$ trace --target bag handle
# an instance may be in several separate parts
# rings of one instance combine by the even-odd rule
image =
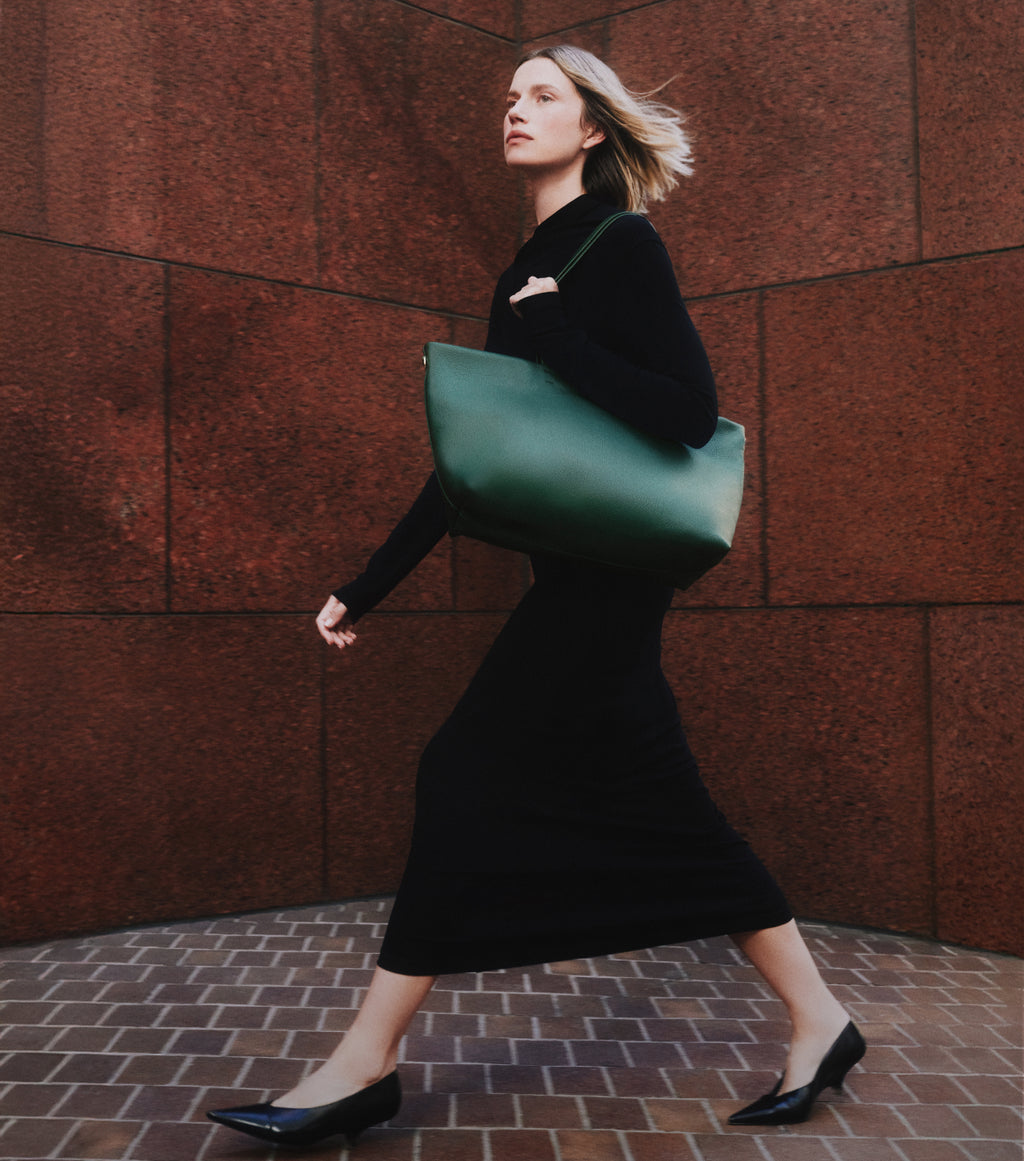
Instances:
[[[580,260],[598,240],[605,231],[615,222],[622,218],[630,216],[640,216],[628,211],[621,211],[608,217],[598,224],[571,258],[555,279],[556,283],[560,284]]]

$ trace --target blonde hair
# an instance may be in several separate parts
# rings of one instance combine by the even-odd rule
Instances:
[[[683,116],[676,110],[652,99],[652,93],[633,93],[625,87],[612,69],[586,50],[570,45],[557,45],[532,51],[521,62],[539,58],[549,59],[574,83],[584,103],[584,122],[605,131],[605,140],[589,151],[583,174],[584,190],[624,210],[643,211],[648,200],[662,201],[678,183],[678,175],[692,174],[692,154],[689,139],[683,129]]]

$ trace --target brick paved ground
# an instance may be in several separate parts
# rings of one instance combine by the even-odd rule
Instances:
[[[857,1019],[871,1047],[842,1094],[829,1093],[808,1124],[787,1129],[729,1129],[727,1113],[770,1087],[782,1061],[780,1007],[726,939],[532,969],[442,979],[408,1039],[401,1069],[407,1100],[394,1123],[365,1133],[353,1155],[365,1161],[1022,1161],[1021,1034],[1022,961],[902,937],[824,925],[804,926],[828,978]],[[327,1053],[347,1023],[369,977],[390,902],[375,900],[128,931],[0,951],[0,1157],[168,1161],[257,1161],[274,1152],[205,1120],[204,1109],[266,1099]],[[305,1154],[338,1161],[348,1154],[335,1144]]]

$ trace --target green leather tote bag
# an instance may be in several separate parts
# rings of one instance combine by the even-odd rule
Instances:
[[[721,418],[710,442],[700,450],[645,435],[583,398],[541,363],[434,342],[425,345],[425,391],[427,418],[436,471],[447,506],[451,531],[512,549],[556,555],[601,566],[643,573],[686,589],[725,556],[731,546],[742,500],[745,438],[742,426]],[[558,278],[559,282],[595,238],[593,234]]]

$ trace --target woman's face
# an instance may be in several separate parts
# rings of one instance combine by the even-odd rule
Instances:
[[[504,151],[507,165],[535,171],[554,171],[571,166],[582,159],[586,151],[604,139],[603,131],[583,126],[583,102],[573,82],[548,58],[536,58],[526,62],[516,71],[510,87],[504,125]]]

